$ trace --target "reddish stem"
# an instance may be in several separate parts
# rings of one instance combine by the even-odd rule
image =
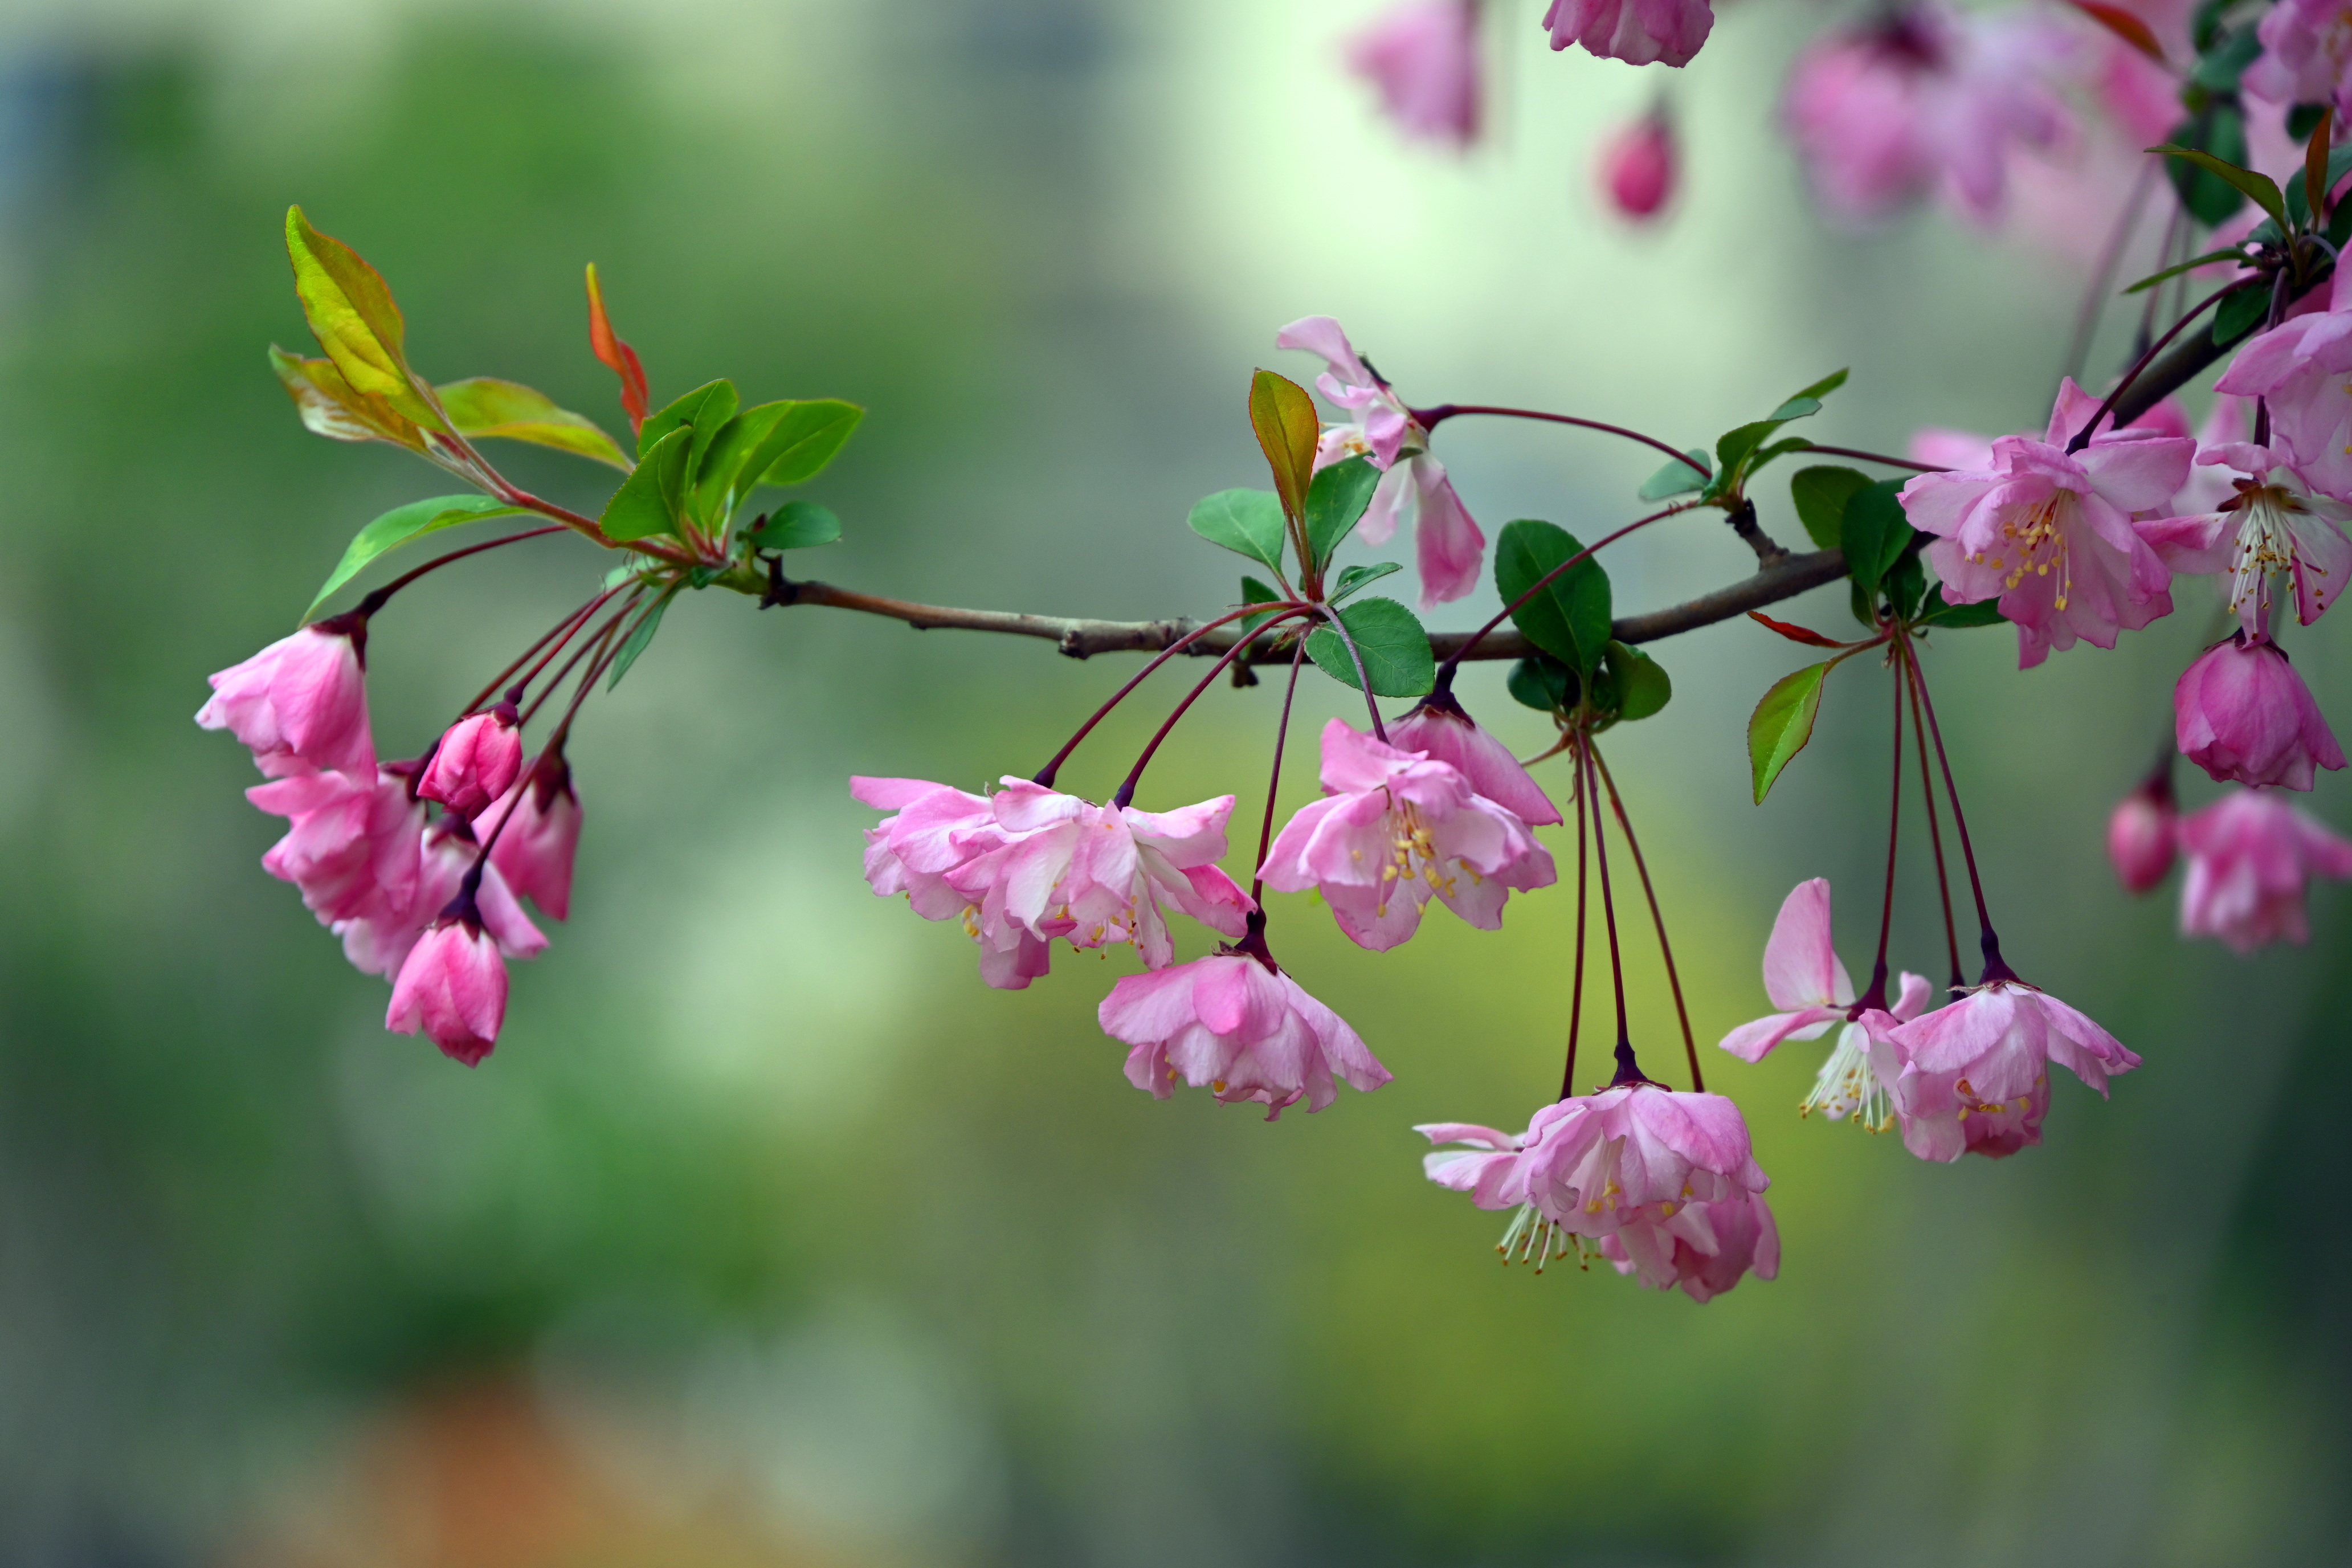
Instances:
[[[430,573],[457,561],[496,548],[562,530],[561,525],[551,525],[471,545],[436,558],[419,566],[365,595],[353,613],[362,616],[371,616],[381,610],[384,603],[404,587]]]
[[[1702,1070],[1662,912],[1643,857],[1605,761],[1595,747],[1591,748],[1592,760],[1635,865],[1653,919],[1670,989],[1675,1001],[1695,1091],[1705,1093]]]
[[[1980,927],[1980,946],[1986,962],[1979,984],[2018,978],[2000,957],[1998,936],[1990,919],[1970,838],[1922,668],[1914,659],[1909,664],[1912,683],[1920,701],[1955,819],[1956,830],[1961,846]]]
[[[1160,653],[1100,706],[1035,776],[1033,782],[1043,787],[1052,788],[1059,768],[1100,721],[1157,668],[1203,636],[1228,623],[1267,608],[1262,605],[1244,605],[1220,616],[1190,632]],[[1297,608],[1295,602],[1283,607]],[[1255,633],[1244,644],[1255,639]]]
[[[1574,1076],[1580,1022],[1581,997],[1584,984],[1587,910],[1587,816],[1588,797],[1579,765],[1573,783],[1577,817],[1577,896],[1571,1006],[1567,1053],[1560,1098],[1564,1100],[1574,1096]],[[1580,742],[1580,732],[1570,740],[1572,761]]]
[[[1561,424],[1614,435],[1651,447],[1677,461],[1688,463],[1687,455],[1654,437],[1610,423],[1543,411],[1499,405],[1446,404],[1409,412],[1410,417],[1425,430],[1433,430],[1438,424],[1455,416],[1468,415],[1492,416]]]
[[[1296,647],[1278,722],[1276,742],[1274,749],[1265,810],[1262,820],[1260,842],[1250,896],[1254,903],[1260,902],[1263,888],[1263,868],[1268,854],[1286,742],[1287,724],[1305,653],[1305,639],[1300,637]]]
[[[1160,746],[1190,707],[1225,668],[1247,647],[1248,642],[1238,643],[1221,656],[1204,677],[1184,697],[1155,732],[1111,801],[1114,806],[1123,808],[1131,804],[1134,793],[1146,768]],[[1278,625],[1302,612],[1292,612],[1276,617],[1268,626]]]
[[[1684,501],[1643,518],[1608,535],[1552,568],[1470,636],[1461,647],[1444,660],[1438,673],[1437,690],[1449,690],[1454,670],[1482,639],[1559,576],[1593,555],[1599,550],[1640,529],[1663,519],[1697,507],[1698,501]]]
[[[1927,755],[1926,728],[1915,690],[1911,696],[1913,724],[1923,797],[1923,807],[1929,830],[1947,938],[1950,989],[1959,989],[1964,978],[1958,955],[1956,924],[1953,914],[1948,879],[1935,803],[1932,772]],[[1911,651],[1907,643],[1898,645],[1900,655],[1907,663]]]

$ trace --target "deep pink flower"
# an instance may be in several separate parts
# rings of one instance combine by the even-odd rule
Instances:
[[[2040,1142],[2040,1126],[2047,1107],[2049,1062],[2056,1061],[2105,1096],[2109,1076],[2138,1067],[2141,1059],[2083,1014],[2021,980],[1997,979],[1969,989],[1950,1005],[1891,1030],[1890,1040],[1899,1068],[1893,1094],[1906,1147],[1921,1159],[1948,1163],[1969,1152],[1998,1157]]]
[[[363,784],[339,772],[325,771],[286,777],[248,790],[247,796],[257,808],[289,818],[288,833],[263,856],[264,869],[299,888],[306,906],[326,925],[394,909],[405,912],[415,900],[425,808],[410,795],[404,778],[370,766],[370,782]]]
[[[877,896],[906,895],[916,913],[929,921],[958,920],[981,948],[980,968],[985,983],[995,988],[1020,989],[1049,971],[1050,953],[1046,940],[1007,921],[983,932],[974,900],[947,880],[949,874],[1009,840],[988,798],[922,780],[853,776],[852,795],[866,805],[896,813],[866,834],[865,871]]]
[[[2266,637],[2249,637],[2241,631],[2210,649],[2189,667],[2175,688],[2176,738],[2179,750],[2219,781],[2308,790],[2315,784],[2316,768],[2343,769],[2347,761],[2315,701],[2284,654]]]
[[[475,1066],[492,1050],[502,1022],[508,994],[508,977],[498,945],[475,919],[463,916],[437,921],[415,945],[399,969],[384,1021],[387,1030],[411,1035],[422,1028],[445,1054],[467,1066]]]
[[[1663,112],[1654,111],[1626,127],[1603,143],[1599,163],[1600,183],[1618,214],[1637,223],[1655,216],[1665,205],[1675,191],[1678,161],[1676,143],[1671,124]]]
[[[2352,111],[2352,18],[2339,0],[2280,0],[2263,15],[2256,32],[2263,51],[2244,72],[2242,84],[2248,93],[2274,103],[2333,103],[2339,118]]]
[[[1555,52],[1577,44],[1597,57],[1622,60],[1638,66],[1659,62],[1676,68],[1687,64],[1706,43],[1715,18],[1708,0],[1552,0],[1541,20]]]
[[[1948,599],[1958,604],[1998,598],[2001,614],[2019,626],[2020,668],[2029,668],[2081,639],[2112,648],[2121,629],[2137,629],[2170,612],[2169,572],[2141,531],[2151,524],[2134,516],[2164,507],[2187,479],[2195,442],[2134,430],[2103,431],[2077,454],[2063,448],[2097,405],[2069,379],[2063,385],[2045,439],[2005,436],[1992,443],[1993,461],[1989,469],[1917,475],[1900,492],[1910,522],[1937,537],[1927,551]]]
[[[1785,120],[1818,195],[1832,213],[1852,222],[1879,217],[1942,188],[1965,215],[1989,221],[2001,207],[2011,146],[2053,147],[2071,134],[2071,122],[2055,86],[2080,65],[2078,41],[2068,29],[2034,12],[1964,16],[1931,0],[1916,0],[1880,21],[1817,40],[1795,64],[1784,106]]]
[[[2294,316],[2248,341],[2216,384],[2218,392],[2266,399],[2270,415],[2272,447],[2284,451],[2301,478],[2315,489],[2339,501],[2352,502],[2352,276],[2340,269],[2332,283],[2327,310]],[[2290,8],[2283,2],[2270,15],[2280,16]]]
[[[2181,820],[2179,833],[2189,858],[2180,913],[2182,934],[2216,936],[2242,953],[2282,938],[2299,944],[2308,939],[2305,905],[2306,884],[2313,874],[2352,879],[2352,844],[2269,790],[2239,790]]]
[[[353,916],[334,921],[331,928],[342,941],[347,960],[362,972],[396,977],[418,941],[436,921],[451,916],[469,874],[480,858],[478,843],[464,818],[446,815],[423,830],[417,850],[415,881],[406,901],[384,898]],[[531,958],[545,949],[548,940],[527,917],[494,865],[484,866],[470,906],[472,918],[490,933],[507,958]]]
[[[1507,808],[1530,827],[1562,824],[1563,815],[1505,745],[1477,725],[1450,693],[1427,697],[1404,718],[1386,724],[1391,747],[1401,752],[1413,752],[1457,769],[1477,794]]]
[[[375,761],[365,700],[362,649],[365,621],[342,618],[307,626],[239,664],[208,677],[215,693],[194,718],[204,729],[227,729],[253,752],[257,764],[272,778],[329,769],[362,780],[374,777]]]
[[[1476,138],[1479,127],[1480,70],[1475,0],[1404,0],[1355,36],[1346,48],[1349,68],[1377,85],[1385,112],[1409,135],[1465,146]]]
[[[2177,815],[2168,778],[2161,772],[2124,797],[2112,811],[2106,833],[2106,852],[2118,878],[2126,889],[2137,894],[2149,891],[2168,875],[2176,856]]]
[[[491,845],[491,861],[515,896],[530,898],[544,913],[561,921],[567,918],[572,872],[583,817],[566,759],[557,753],[541,759],[530,774],[518,780],[472,824],[478,838]],[[520,813],[510,824],[504,819],[520,806]]]
[[[2352,569],[2352,544],[2338,524],[2352,514],[2352,508],[2307,490],[2284,449],[2233,443],[2206,447],[2197,458],[2200,470],[2223,474],[2228,493],[2202,515],[2175,517],[2144,530],[2152,545],[2174,573],[2226,574],[2230,606],[2250,637],[2269,631],[2273,574],[2284,573],[2292,584],[2299,622],[2311,625],[2336,600]]]
[[[462,719],[443,734],[417,786],[418,796],[440,803],[457,815],[469,818],[478,815],[511,786],[521,769],[521,744],[515,708],[503,701],[491,710]]]
[[[1165,1100],[1179,1078],[1192,1087],[1207,1087],[1222,1103],[1255,1102],[1268,1106],[1268,1121],[1304,1097],[1309,1112],[1327,1108],[1336,1098],[1335,1080],[1369,1092],[1391,1078],[1347,1024],[1273,963],[1248,952],[1228,949],[1216,955],[1121,978],[1097,1009],[1104,1032],[1132,1047],[1125,1068],[1130,1082]]]
[[[1360,945],[1381,952],[1407,940],[1417,928],[1424,903],[1433,894],[1475,927],[1497,930],[1507,892],[1548,886],[1557,879],[1552,858],[1517,814],[1477,792],[1460,771],[1445,763],[1383,744],[1334,717],[1322,733],[1321,781],[1327,795],[1302,807],[1276,837],[1262,872],[1266,886],[1284,891],[1320,890],[1343,931]]]

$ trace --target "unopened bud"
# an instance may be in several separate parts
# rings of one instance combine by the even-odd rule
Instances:
[[[2131,893],[2145,894],[2163,880],[2174,862],[2177,847],[2176,815],[2168,789],[2144,784],[2119,801],[2111,815],[2106,836],[2107,853],[2120,881]]]
[[[1620,216],[1637,222],[1650,220],[1658,215],[1674,195],[1677,174],[1678,156],[1672,126],[1663,110],[1654,111],[1612,136],[1602,148],[1598,172],[1605,193]]]

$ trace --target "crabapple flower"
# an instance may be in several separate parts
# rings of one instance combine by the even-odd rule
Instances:
[[[194,717],[200,727],[227,730],[250,749],[261,771],[271,778],[330,769],[362,781],[374,776],[375,758],[369,725],[363,679],[364,619],[340,617],[305,626],[235,666],[208,677],[215,692]]]
[[[1302,807],[1275,837],[1262,872],[1266,886],[1286,892],[1318,889],[1345,935],[1368,949],[1382,952],[1408,939],[1418,927],[1423,906],[1433,893],[1475,927],[1497,930],[1507,892],[1548,886],[1557,879],[1553,861],[1518,815],[1481,793],[1451,763],[1381,743],[1334,717],[1323,731],[1320,778],[1327,795]]]
[[[2217,392],[2265,400],[2270,416],[2270,445],[2313,489],[2340,501],[2352,502],[2352,383],[2345,373],[2352,371],[2352,279],[2339,270],[2331,288],[2327,310],[2292,317],[2246,342],[2216,384]],[[2276,17],[2291,8],[2283,3],[2270,14]]]
[[[1921,1159],[1948,1163],[1969,1152],[1997,1158],[2038,1142],[2048,1101],[2048,1065],[2054,1060],[2105,1096],[2109,1076],[2138,1067],[2141,1059],[2085,1016],[2047,994],[2013,977],[1997,977],[1970,989],[1948,1006],[1896,1026],[1888,1035],[1899,1068],[1892,1090],[1906,1147]]]
[[[1466,147],[1478,134],[1481,94],[1476,0],[1404,0],[1352,38],[1346,50],[1349,68],[1378,87],[1383,110],[1410,136]]]
[[[2160,772],[2120,800],[2111,814],[2105,837],[2106,852],[2121,884],[2137,895],[2150,891],[2168,874],[2175,859],[2178,822],[2172,792],[2167,773]]]
[[[1276,348],[1306,351],[1322,356],[1328,367],[1316,378],[1318,389],[1334,405],[1359,413],[1359,420],[1325,430],[1318,446],[1318,468],[1360,450],[1384,472],[1396,461],[1413,426],[1409,412],[1389,386],[1367,367],[1335,318],[1312,315],[1294,321],[1277,331]]]
[[[1658,62],[1676,68],[1686,65],[1706,43],[1715,18],[1708,0],[1552,0],[1541,20],[1555,52],[1578,44],[1592,55],[1640,66]]]
[[[1461,773],[1476,793],[1509,810],[1529,827],[1561,824],[1564,816],[1506,745],[1479,727],[1449,692],[1427,697],[1407,716],[1386,725],[1391,746],[1400,752],[1420,752],[1431,760],[1451,765]]]
[[[2097,405],[2069,379],[2063,384],[2045,438],[2007,436],[1992,442],[1992,462],[1984,469],[1919,475],[1905,485],[1900,499],[1911,523],[1937,537],[1927,551],[1948,599],[1956,604],[1998,598],[2000,613],[2019,626],[2020,668],[2030,668],[2080,639],[2111,648],[2122,629],[2137,629],[2170,612],[2169,572],[2144,533],[2156,521],[2136,517],[2162,508],[2186,481],[2195,442],[2133,428],[2101,431],[2078,453],[2064,447]]]
[[[567,918],[572,870],[583,817],[566,760],[558,752],[543,757],[530,773],[518,780],[473,823],[477,836],[491,845],[491,861],[515,896],[530,898],[543,913],[560,921]]]
[[[2273,576],[2284,572],[2292,583],[2299,622],[2311,625],[2339,595],[2352,566],[2352,542],[2338,525],[2352,515],[2352,507],[2308,491],[2285,449],[2238,442],[2209,446],[2198,455],[2197,465],[2227,474],[2228,493],[2203,515],[2176,517],[2147,527],[2145,534],[2174,573],[2226,573],[2230,607],[2249,637],[2268,633]]]
[[[1337,1081],[1370,1092],[1391,1078],[1347,1024],[1266,958],[1248,948],[1252,940],[1213,956],[1121,978],[1098,1008],[1098,1022],[1108,1035],[1130,1046],[1125,1069],[1131,1084],[1168,1099],[1176,1081],[1206,1088],[1223,1103],[1256,1102],[1268,1107],[1267,1121],[1304,1098],[1308,1112],[1324,1110],[1337,1099]]]
[[[2263,50],[2243,74],[2242,85],[2247,93],[2274,103],[2333,103],[2339,117],[2352,110],[2352,19],[2338,0],[2281,0],[2263,16],[2255,32]]]
[[[2312,874],[2352,879],[2352,841],[2346,840],[2270,790],[2240,790],[2182,819],[2179,833],[2189,861],[2180,910],[2180,930],[2185,936],[2216,936],[2242,954],[2273,940],[2306,942],[2305,888]]]
[[[1655,216],[1674,194],[1678,159],[1672,125],[1663,112],[1654,111],[1617,133],[1603,145],[1598,165],[1601,185],[1614,209],[1623,217],[1639,223]]]
[[[2281,650],[2266,637],[2248,637],[2242,630],[2201,655],[2180,677],[2174,693],[2178,748],[2218,781],[2309,791],[2314,786],[2316,768],[2343,769],[2347,760],[2310,692]]]
[[[466,880],[481,858],[476,836],[463,818],[446,815],[423,830],[417,852],[415,882],[404,901],[386,897],[352,917],[334,921],[331,929],[341,939],[347,959],[362,972],[396,977],[420,938],[436,921],[451,916],[458,907],[469,908],[475,921],[488,931],[506,958],[532,958],[546,948],[548,940],[526,916],[494,865],[484,865],[469,898]]]
[[[502,1023],[508,994],[508,978],[499,946],[470,911],[436,921],[420,938],[399,968],[384,1024],[390,1031],[412,1035],[421,1028],[446,1055],[471,1068],[491,1052]]]
[[[852,776],[851,794],[865,805],[895,813],[866,833],[865,875],[877,896],[906,895],[916,914],[928,921],[958,920],[982,950],[980,965],[983,982],[995,988],[1020,989],[1049,971],[1050,953],[1046,940],[1006,922],[983,934],[974,900],[948,881],[948,874],[1008,840],[987,797],[922,780]]]
[[[1932,0],[1916,0],[1859,29],[1829,35],[1809,47],[1793,68],[1782,112],[1818,197],[1835,216],[1853,223],[1880,217],[1942,188],[1965,216],[1989,222],[2001,208],[2011,146],[2053,147],[2069,136],[2072,123],[2055,88],[2076,63],[2076,42],[2063,27],[2037,14],[1963,15]]]
[[[440,803],[458,816],[470,818],[480,814],[515,782],[522,763],[517,712],[511,702],[501,702],[491,710],[465,717],[444,733],[417,784],[418,796]]]
[[[264,869],[299,889],[306,906],[326,926],[393,909],[405,911],[414,901],[419,869],[419,844],[425,823],[425,808],[411,796],[404,777],[371,766],[367,784],[333,770],[292,775],[247,790],[247,797],[259,810],[289,818],[288,833],[262,857]]]

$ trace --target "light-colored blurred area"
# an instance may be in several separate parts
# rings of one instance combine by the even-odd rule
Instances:
[[[2117,186],[2104,177],[2038,174],[2030,225],[1991,235],[1931,212],[1857,235],[1822,222],[1772,117],[1787,60],[1837,14],[1805,0],[1737,0],[1687,71],[1646,71],[1542,48],[1532,0],[1496,4],[1491,140],[1462,158],[1402,143],[1338,61],[1356,0],[337,4],[16,0],[0,29],[0,1562],[45,1568],[698,1568],[803,1565],[2168,1564],[2340,1563],[2347,1535],[2346,900],[2315,894],[2312,946],[2245,959],[2175,939],[2166,896],[2128,900],[2101,858],[2101,826],[2167,731],[2171,681],[2208,632],[2203,586],[2154,628],[2020,675],[2004,630],[1941,636],[1929,668],[2010,960],[2146,1057],[2106,1101],[2064,1079],[2038,1150],[1930,1168],[1885,1139],[1797,1117],[1819,1047],[1706,1067],[1748,1113],[1785,1240],[1783,1271],[1700,1307],[1604,1272],[1496,1268],[1501,1220],[1425,1182],[1417,1121],[1524,1122],[1558,1084],[1574,911],[1564,889],[1513,899],[1499,934],[1439,914],[1388,955],[1353,949],[1306,896],[1274,900],[1277,952],[1398,1076],[1313,1117],[1139,1094],[1094,1008],[1133,957],[1069,954],[1026,993],[986,990],[965,939],[866,890],[850,773],[982,782],[1031,773],[1134,662],[712,594],[689,599],[571,748],[587,821],[572,919],[515,978],[507,1032],[478,1071],[380,1027],[385,995],[255,862],[279,826],[246,805],[247,754],[191,723],[206,675],[284,634],[361,523],[451,483],[404,454],[307,436],[263,357],[305,338],[280,243],[289,201],[385,272],[428,374],[512,376],[617,427],[611,377],[587,353],[580,269],[592,259],[661,400],[721,374],[755,397],[843,395],[868,406],[865,429],[815,487],[847,534],[803,570],[880,594],[1066,615],[1204,615],[1234,599],[1236,570],[1182,524],[1199,495],[1264,480],[1243,397],[1286,321],[1334,313],[1411,400],[1534,404],[1704,442],[1842,364],[1854,374],[1809,435],[1898,452],[1915,426],[2039,427]],[[1702,1046],[1762,1009],[1759,950],[1790,884],[1830,876],[1846,961],[1865,973],[1885,821],[1886,684],[1860,660],[1832,681],[1818,739],[1761,809],[1749,803],[1743,724],[1762,688],[1808,656],[1743,621],[1657,646],[1675,701],[1606,742],[1658,881]],[[371,697],[381,749],[404,756],[604,570],[574,539],[495,553],[409,590],[371,628]],[[1543,516],[1588,538],[1633,516],[1643,451],[1578,432],[1460,420],[1437,446],[1482,524]],[[1234,872],[1251,847],[1279,685],[1212,689],[1156,762],[1139,805],[1236,795]],[[1629,230],[1596,197],[1591,149],[1670,87],[1687,178],[1668,221]],[[1748,550],[1702,513],[1612,552],[1618,605],[1652,608],[1749,572]],[[1180,688],[1156,681],[1077,754],[1064,786],[1106,796]],[[1672,1008],[1643,939],[1630,951],[1635,1037],[1681,1081]],[[1487,664],[1464,678],[1465,701],[1526,753],[1549,739]],[[1914,852],[1894,958],[1939,973],[1942,926]],[[2323,706],[2352,716],[2352,661],[2329,624],[2294,648]],[[518,479],[593,510],[603,470],[520,448]],[[1349,694],[1310,672],[1293,730],[1310,738]],[[1775,612],[1838,634],[1846,596],[1832,588]],[[1797,542],[1784,487],[1765,486],[1764,527]],[[1466,629],[1496,606],[1491,588],[1430,618]],[[2131,327],[2119,312],[2091,360],[2111,375]],[[1286,807],[1314,788],[1305,748],[1284,773]],[[2336,779],[2312,809],[2352,823]]]

